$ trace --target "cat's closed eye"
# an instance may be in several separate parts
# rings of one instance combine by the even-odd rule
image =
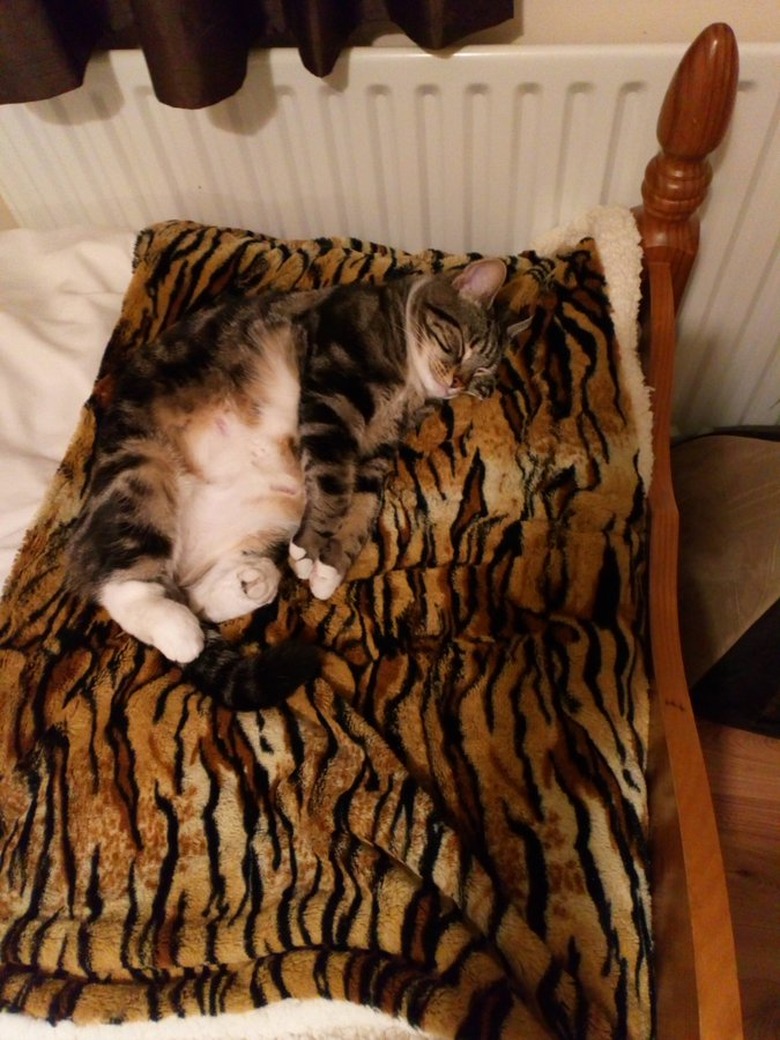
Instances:
[[[429,320],[429,328],[439,346],[445,354],[452,356],[460,356],[464,353],[463,332],[461,324],[455,317],[439,307],[431,304],[428,308],[429,314],[433,320]]]

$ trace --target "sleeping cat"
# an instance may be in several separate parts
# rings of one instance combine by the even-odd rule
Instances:
[[[190,314],[129,360],[117,380],[115,399],[100,423],[89,486],[70,540],[69,582],[71,589],[100,603],[124,630],[183,665],[232,707],[257,707],[283,695],[310,675],[315,666],[311,649],[278,647],[243,661],[253,675],[236,675],[236,653],[218,638],[208,643],[200,619],[218,623],[251,612],[275,599],[285,559],[318,598],[331,596],[372,531],[385,481],[404,435],[411,430],[429,402],[468,393],[485,398],[493,389],[503,342],[490,306],[507,273],[501,259],[476,260],[457,274],[407,275],[381,285],[356,284],[312,291],[231,298]]]

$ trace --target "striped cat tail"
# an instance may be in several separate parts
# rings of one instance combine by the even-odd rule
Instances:
[[[318,676],[320,667],[317,647],[296,640],[269,647],[258,653],[243,653],[239,647],[227,642],[217,634],[209,633],[203,651],[182,669],[185,678],[225,707],[238,711],[252,711],[277,705],[297,688]]]

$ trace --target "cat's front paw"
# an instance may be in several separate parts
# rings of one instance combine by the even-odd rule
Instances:
[[[341,584],[343,576],[339,570],[318,560],[314,565],[309,576],[309,586],[313,596],[321,600],[327,600]]]
[[[296,536],[299,540],[292,539],[289,544],[289,560],[291,568],[300,580],[308,582],[312,594],[317,598],[323,600],[328,599],[342,582],[348,563],[340,541],[335,538],[326,541],[312,537],[311,532],[304,533],[300,530]]]
[[[305,581],[309,578],[316,562],[307,555],[306,550],[291,540],[288,551],[290,566],[293,571],[300,580]]]

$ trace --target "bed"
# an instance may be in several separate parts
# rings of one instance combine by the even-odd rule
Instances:
[[[373,540],[330,602],[318,602],[290,577],[277,603],[225,628],[225,636],[250,648],[296,633],[326,649],[322,676],[267,713],[229,713],[183,682],[180,670],[119,632],[103,613],[63,592],[63,550],[85,485],[96,424],[112,399],[112,374],[125,356],[186,310],[222,292],[286,289],[461,266],[466,255],[339,238],[280,240],[254,231],[173,220],[130,231],[4,232],[0,237],[3,489],[1,544],[6,582],[0,617],[0,1037],[501,1037],[741,1037],[742,1031],[730,914],[714,816],[680,657],[676,600],[677,519],[668,461],[675,318],[699,243],[696,212],[707,194],[710,154],[726,133],[736,91],[737,53],[732,31],[719,23],[699,36],[679,66],[658,120],[659,154],[648,164],[637,210],[597,207],[510,257],[501,302],[528,326],[508,351],[494,398],[449,402],[404,443]]]

